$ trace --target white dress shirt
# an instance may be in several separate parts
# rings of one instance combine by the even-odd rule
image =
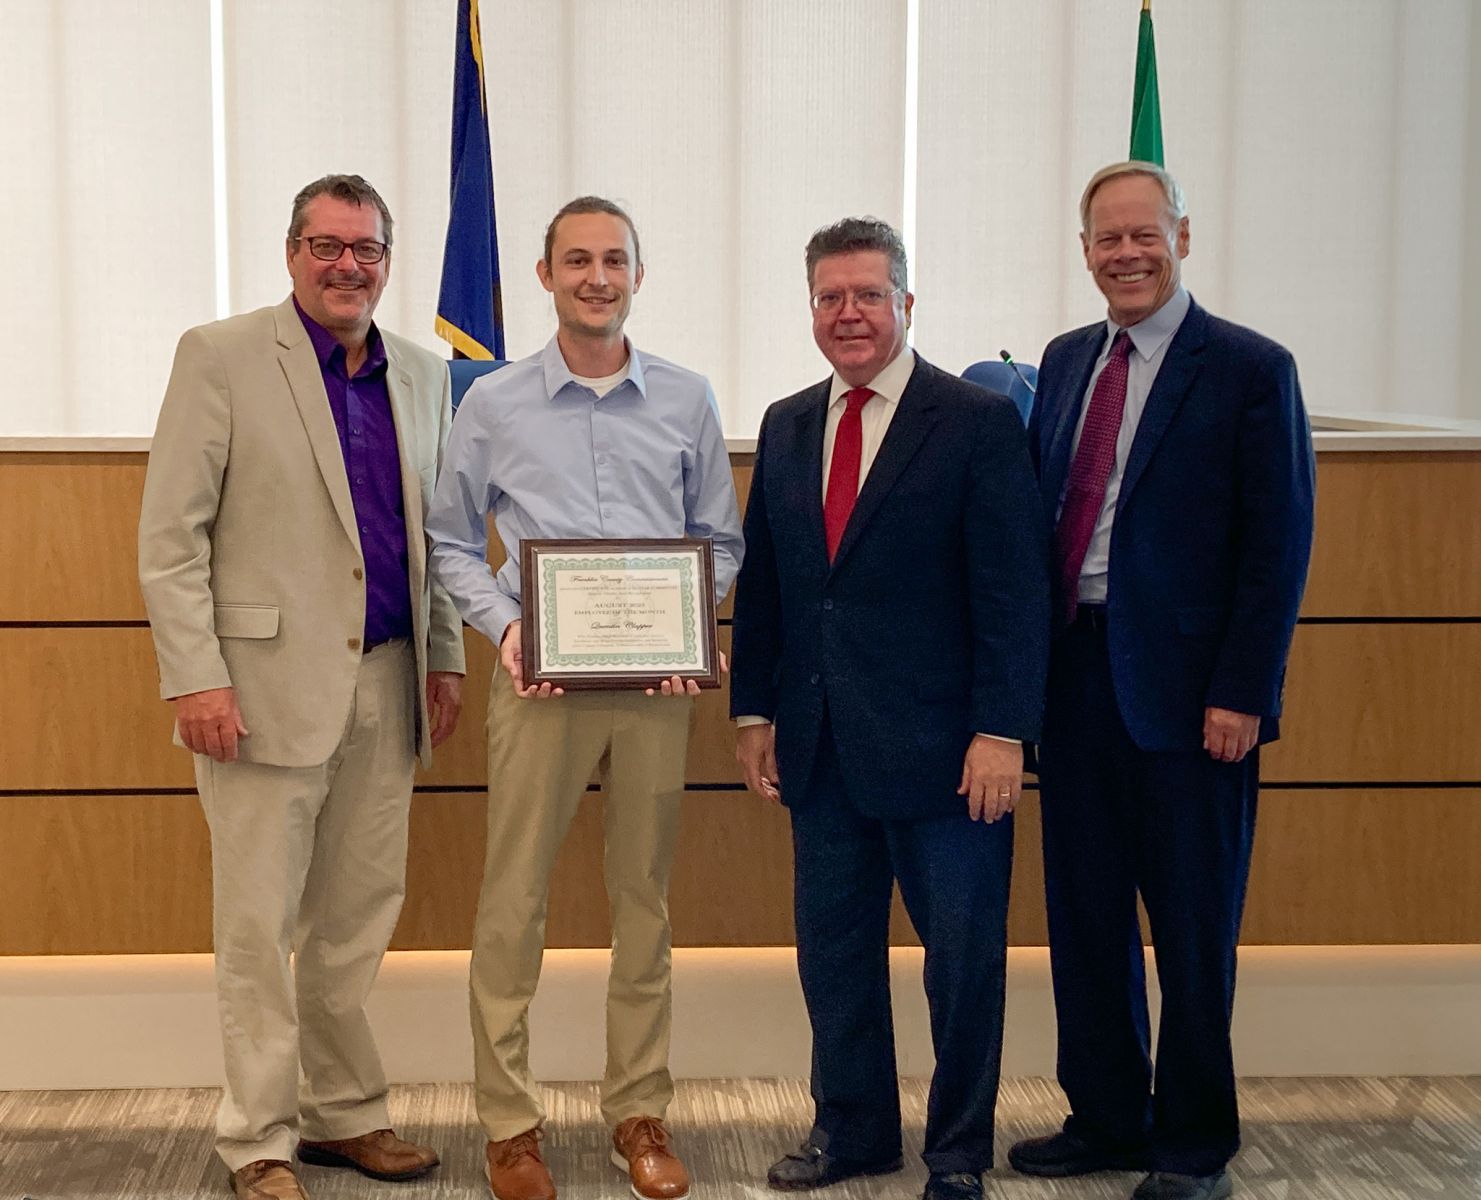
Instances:
[[[862,436],[859,483],[861,489],[916,365],[914,352],[907,346],[866,386],[874,393],[860,409]],[[852,388],[835,372],[831,380],[822,451],[822,495],[826,496],[838,426],[847,407],[845,396]]]
[[[1082,564],[1078,587],[1078,602],[1100,604],[1106,602],[1111,536],[1121,482],[1142,413],[1171,340],[1187,314],[1191,301],[1188,293],[1180,286],[1161,308],[1134,326],[1126,327],[1133,347],[1128,358],[1128,376],[1125,404],[1115,449],[1115,459],[1107,482],[1104,500]],[[1085,393],[1071,449],[1071,462],[1079,443],[1094,387],[1109,357],[1110,348],[1121,327],[1108,318],[1106,342],[1098,358]]]

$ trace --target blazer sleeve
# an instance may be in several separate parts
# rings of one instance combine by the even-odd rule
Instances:
[[[782,650],[782,606],[775,548],[766,501],[765,470],[769,421],[764,418],[758,437],[747,506],[743,526],[745,552],[736,583],[732,627],[732,659],[730,711],[732,717],[752,715],[774,720],[777,694],[777,672]]]
[[[149,618],[159,666],[162,696],[168,698],[232,685],[215,633],[213,597],[211,590],[212,538],[231,441],[231,406],[227,374],[217,348],[202,329],[192,329],[181,338],[159,415],[148,461],[138,534],[139,581]]]
[[[428,537],[428,569],[431,576],[430,591],[428,670],[463,674],[466,669],[463,624],[454,602],[431,568],[431,541]],[[439,477],[442,470],[452,422],[451,391],[450,375],[439,360],[438,365],[442,379],[439,409],[437,464]],[[430,508],[431,493],[422,496],[424,513]]]
[[[1050,608],[1048,538],[1024,429],[1011,405],[1002,403],[983,408],[972,451],[965,529],[965,548],[971,604],[973,655],[971,729],[1033,743],[1040,737],[1049,650]]]
[[[1294,361],[1286,350],[1276,349],[1252,375],[1238,441],[1238,531],[1234,599],[1223,645],[1206,696],[1207,705],[1268,718],[1279,715],[1285,666],[1305,584],[1313,534],[1315,467],[1308,418],[1303,404]]]

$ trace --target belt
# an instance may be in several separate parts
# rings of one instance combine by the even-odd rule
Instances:
[[[1081,627],[1103,635],[1108,627],[1108,613],[1107,606],[1103,603],[1090,603],[1082,602],[1077,605],[1076,614],[1072,625]]]
[[[404,636],[370,640],[365,642],[363,653],[368,654],[381,647],[388,645],[407,642],[410,639]]]

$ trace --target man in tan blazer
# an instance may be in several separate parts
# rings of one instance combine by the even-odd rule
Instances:
[[[217,1143],[238,1197],[295,1200],[305,1195],[289,1164],[292,1157],[395,1181],[419,1176],[438,1163],[435,1152],[398,1139],[388,1128],[386,1080],[363,1007],[403,903],[412,771],[457,723],[464,662],[461,623],[447,595],[429,579],[422,521],[451,421],[448,375],[440,358],[374,326],[372,316],[389,273],[392,219],[381,197],[359,176],[325,176],[295,197],[286,248],[293,295],[280,304],[187,331],[181,340],[153,439],[139,531],[140,581],[152,625],[164,697],[175,705],[177,742],[194,752],[198,787],[212,837],[215,963],[226,1072]]]

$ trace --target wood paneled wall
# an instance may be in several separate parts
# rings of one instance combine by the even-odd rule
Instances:
[[[1319,456],[1318,529],[1313,571],[1289,669],[1284,738],[1265,752],[1261,820],[1244,935],[1253,944],[1481,942],[1481,737],[1476,736],[1475,680],[1481,667],[1481,453],[1332,453]],[[186,753],[174,749],[134,575],[134,538],[145,460],[138,454],[0,454],[0,920],[0,954],[180,952],[210,949],[210,851]],[[786,814],[745,794],[733,761],[724,693],[709,693],[698,704],[672,905],[676,945],[769,945],[792,940],[790,842]],[[459,948],[468,944],[483,858],[484,707],[494,656],[486,641],[470,631],[467,706],[460,729],[419,781],[413,807],[407,902],[394,944],[402,948]],[[553,947],[606,945],[608,920],[601,875],[600,794],[588,796],[558,864],[547,931]],[[1010,933],[1014,944],[1043,944],[1045,937],[1036,794],[1031,789],[1020,808]],[[737,455],[736,482],[744,504],[750,465]],[[895,938],[910,942],[910,928],[897,911]]]

